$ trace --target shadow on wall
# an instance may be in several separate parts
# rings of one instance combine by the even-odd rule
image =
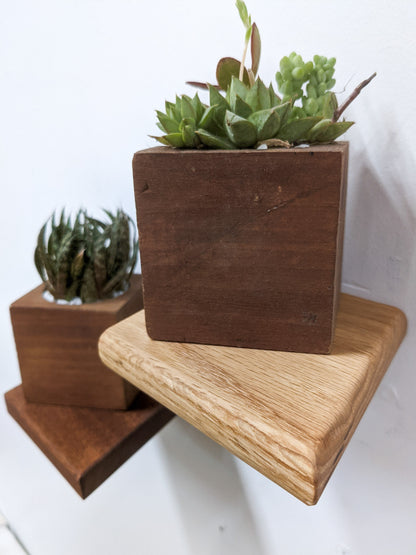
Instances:
[[[204,555],[212,554],[223,555],[234,553],[241,555],[260,555],[264,553],[255,524],[233,456],[224,449],[179,418],[171,424],[171,433],[162,436],[161,445],[164,452],[163,458],[170,476],[173,490],[186,534],[189,541],[189,552]]]
[[[344,250],[343,273],[343,290],[348,293],[395,305],[407,312],[410,302],[413,298],[416,266],[415,260],[416,252],[416,214],[412,209],[402,178],[416,173],[416,169],[404,168],[404,152],[397,143],[385,142],[385,151],[379,154],[380,169],[371,166],[370,157],[366,152],[352,152],[353,164],[350,169]],[[410,157],[406,161],[407,165],[415,165]]]
[[[361,151],[355,151],[352,145],[344,252],[342,288],[345,292],[397,306],[404,311],[408,319],[408,333],[357,430],[332,481],[332,490],[342,502],[343,521],[350,524],[352,538],[365,550],[365,537],[383,538],[383,553],[404,552],[415,552],[409,543],[399,548],[400,538],[391,523],[398,519],[401,530],[411,530],[415,519],[415,495],[414,464],[416,448],[414,426],[415,407],[414,396],[416,381],[414,370],[415,347],[416,291],[416,196],[414,192],[416,169],[416,157],[407,144],[399,144],[400,139],[393,131],[388,135],[378,128],[373,136],[377,144],[375,148],[362,137],[356,143],[364,146]],[[386,508],[374,519],[368,519],[368,514],[377,514],[377,506]],[[361,529],[362,522],[366,522],[366,536]],[[381,120],[373,113],[374,126]]]

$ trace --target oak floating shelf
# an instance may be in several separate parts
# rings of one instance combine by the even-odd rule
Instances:
[[[331,355],[317,355],[156,341],[147,336],[143,310],[110,328],[101,336],[99,346],[100,356],[105,364],[149,395],[307,504],[316,504],[322,492],[403,338],[406,330],[406,318],[399,309],[344,294],[341,298],[333,349]]]
[[[30,403],[25,399],[21,385],[5,393],[6,406],[9,412],[82,498],[86,498],[131,456],[165,425],[174,415],[168,410],[142,393],[129,410],[123,411]]]

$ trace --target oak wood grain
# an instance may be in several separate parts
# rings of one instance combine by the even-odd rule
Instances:
[[[147,336],[143,311],[108,329],[99,340],[99,353],[105,364],[259,471],[307,504],[316,503],[405,334],[407,318],[396,308],[347,295],[341,295],[333,349],[331,355],[318,355],[155,341]]]
[[[291,149],[225,151],[183,150],[159,147],[137,152],[132,159],[144,289],[144,302],[147,330],[152,339],[290,351],[328,353],[332,344],[340,281],[347,175],[348,143]]]
[[[138,393],[137,389],[104,366],[98,357],[97,344],[100,334],[108,327],[141,309],[143,305],[141,276],[132,276],[131,286],[125,294],[113,299],[78,306],[62,305],[45,300],[42,295],[45,286],[41,285],[19,299],[11,305],[10,310],[24,393],[29,402],[113,409],[127,409]]]
[[[18,386],[5,394],[6,405],[9,412],[82,498],[86,498],[131,456],[162,428],[174,415],[168,410],[142,393],[129,411],[123,411],[47,405],[27,402],[24,396],[22,386]]]

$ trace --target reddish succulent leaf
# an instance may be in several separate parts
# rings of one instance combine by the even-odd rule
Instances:
[[[257,75],[260,61],[261,49],[261,43],[260,34],[257,26],[254,22],[252,26],[251,41],[251,52],[252,66],[251,68],[255,76]]]
[[[239,77],[240,66],[240,62],[234,58],[229,57],[221,58],[218,63],[216,73],[217,80],[219,85],[222,90],[226,91],[231,82],[232,76]],[[244,67],[243,82],[248,86],[250,85],[248,73]]]
[[[209,85],[210,84],[201,82],[193,81],[187,81],[186,84],[202,89],[207,90],[209,89]],[[220,90],[222,88],[218,85],[210,85]]]

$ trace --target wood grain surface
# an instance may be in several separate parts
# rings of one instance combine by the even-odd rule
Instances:
[[[226,151],[190,151],[159,147],[135,153],[133,167],[144,291],[144,303],[148,333],[153,339],[290,351],[328,353],[332,343],[340,282],[347,173],[348,143],[291,149]]]
[[[132,276],[130,289],[123,295],[113,299],[77,306],[56,304],[45,300],[42,295],[45,286],[41,285],[22,297],[11,305],[10,310],[24,393],[27,400],[31,402],[113,409],[127,409],[138,393],[137,389],[104,366],[98,357],[97,344],[100,334],[108,327],[141,309],[143,305],[142,299],[141,276]]]
[[[396,308],[346,295],[341,295],[333,351],[329,356],[154,341],[146,333],[143,310],[109,329],[100,337],[99,352],[105,364],[259,471],[307,504],[316,503],[351,437],[401,341],[405,334],[407,318]]]
[[[86,498],[91,493],[153,436],[175,415],[142,393],[129,411],[121,411],[55,406],[26,402],[21,385],[5,394],[6,404],[9,412],[82,498]]]

